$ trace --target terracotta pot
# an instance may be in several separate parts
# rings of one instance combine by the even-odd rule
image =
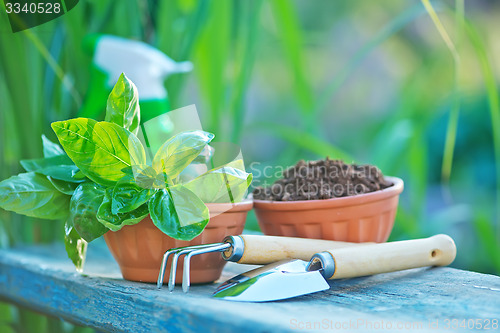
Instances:
[[[207,204],[210,212],[210,221],[202,234],[190,241],[183,241],[174,239],[166,235],[155,226],[149,216],[136,225],[126,226],[116,232],[109,231],[103,236],[113,256],[119,265],[124,279],[133,281],[150,282],[157,282],[159,271],[163,255],[168,249],[185,246],[221,242],[226,235],[238,235],[242,233],[248,211],[252,208],[253,204],[250,200],[233,205],[227,204]],[[226,262],[222,258],[220,253],[210,253],[192,257],[191,263],[191,283],[205,283],[212,282],[218,279]],[[182,270],[183,258],[178,263],[176,279],[177,284],[182,282]],[[171,259],[169,259],[166,275],[168,279]]]
[[[286,236],[354,242],[383,242],[387,241],[393,226],[398,204],[399,195],[403,189],[403,180],[393,177],[386,177],[386,179],[394,184],[390,187],[379,191],[354,196],[319,200],[293,201],[289,202],[254,200],[255,212],[260,226],[265,235]]]

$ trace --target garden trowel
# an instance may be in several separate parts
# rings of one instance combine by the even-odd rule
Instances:
[[[236,301],[261,302],[285,299],[325,290],[331,288],[327,280],[357,277],[427,266],[444,266],[452,263],[456,255],[456,248],[454,242],[449,236],[441,234],[428,238],[335,249],[315,254],[309,262],[301,260],[284,260],[255,269],[232,278],[218,287],[213,296],[222,299]]]
[[[217,252],[221,252],[224,260],[245,264],[267,264],[286,259],[296,259],[309,260],[315,253],[329,249],[333,249],[371,244],[374,243],[354,243],[316,239],[310,239],[291,237],[256,235],[240,235],[238,236],[226,236],[221,243],[203,244],[170,249],[164,254],[157,283],[158,288],[162,287],[163,281],[169,258],[172,258],[168,285],[171,292],[174,288],[177,270],[177,264],[181,256],[185,254],[182,284],[184,292],[188,291],[190,284],[190,263],[193,256],[209,253]]]

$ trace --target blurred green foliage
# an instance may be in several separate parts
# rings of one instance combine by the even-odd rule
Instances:
[[[85,0],[63,17],[31,30],[12,34],[3,10],[0,15],[0,179],[20,172],[19,159],[41,157],[41,133],[55,141],[50,122],[75,117],[88,88],[90,57],[82,51],[81,41],[88,33],[107,33],[150,43],[177,61],[191,60],[194,64],[194,73],[171,76],[166,83],[173,109],[196,103],[205,129],[217,134],[216,140],[237,142],[241,145],[249,171],[261,171],[270,166],[291,166],[301,159],[315,159],[327,156],[376,165],[386,174],[404,178],[405,187],[391,240],[421,237],[437,233],[448,233],[457,241],[458,255],[453,267],[500,274],[499,182],[500,178],[500,112],[497,83],[500,71],[500,63],[491,56],[500,46],[498,39],[500,4],[494,1],[433,1],[432,6],[443,27],[432,20],[422,1],[379,1],[279,0],[183,0],[161,1],[129,0],[113,1]],[[46,242],[62,239],[63,222],[34,220],[1,211],[0,242],[4,247],[19,242]],[[257,228],[255,216],[251,213],[246,227]],[[450,45],[443,37],[442,28],[449,37],[456,54],[450,53]],[[255,185],[272,182],[274,174],[269,179],[255,178]]]

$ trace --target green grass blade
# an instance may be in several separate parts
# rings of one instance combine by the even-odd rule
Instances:
[[[29,29],[23,31],[26,36],[33,44],[59,79],[64,85],[73,98],[77,106],[80,107],[81,103],[81,97],[78,92],[70,81],[66,79],[65,74],[63,70],[58,63],[52,56],[46,47],[42,42],[38,36]]]
[[[445,143],[443,155],[441,174],[444,182],[448,183],[451,175],[454,154],[460,110],[460,96],[458,91],[454,91],[452,95],[452,103],[446,131]],[[456,71],[454,77],[459,76]],[[456,87],[457,83],[453,84]],[[454,90],[458,89],[458,88],[454,88]]]
[[[227,85],[228,81],[226,77],[227,73],[226,65],[230,56],[231,48],[230,42],[232,2],[221,1],[219,2],[210,2],[210,17],[198,41],[194,67],[199,79],[200,90],[207,103],[210,114],[206,128],[211,132],[218,134],[218,140],[226,140],[229,135],[226,131],[222,131],[221,123],[227,109],[226,98]]]
[[[154,19],[156,22],[157,34],[155,42],[155,46],[163,52],[177,60],[176,57],[177,55],[173,53],[175,43],[178,43],[179,37],[178,38],[179,32],[175,30],[172,23],[179,14],[179,10],[177,1],[159,1],[155,7],[156,15]]]
[[[465,24],[465,31],[472,44],[477,56],[484,79],[490,108],[489,107],[493,137],[493,141],[496,169],[496,204],[497,212],[496,216],[497,226],[497,240],[500,239],[500,157],[500,100],[493,68],[487,54],[486,48],[479,33],[471,23],[466,21]]]
[[[460,57],[456,48],[443,25],[436,12],[433,6],[429,0],[421,0],[423,5],[437,29],[443,40],[450,51],[455,61],[455,62],[459,62]]]
[[[489,256],[489,260],[493,265],[497,273],[500,273],[500,245],[498,242],[498,238],[495,237],[495,232],[494,227],[490,220],[489,216],[484,214],[484,212],[480,212],[475,218],[473,222],[473,225],[478,237],[481,241],[481,246],[486,250],[486,254]]]
[[[188,24],[188,28],[183,37],[180,49],[179,60],[183,60],[188,59],[192,52],[194,46],[208,18],[209,4],[209,0],[200,0],[197,9],[189,19]]]
[[[457,133],[458,122],[460,110],[460,97],[459,84],[458,82],[460,74],[460,57],[456,46],[452,41],[432,5],[429,0],[421,0],[427,12],[446,45],[450,51],[453,58],[454,66],[453,92],[452,97],[452,105],[447,127],[442,167],[442,177],[444,181],[448,182],[451,174],[455,144]],[[460,23],[464,21],[463,0],[456,0],[457,8],[456,14],[457,32],[458,37],[462,28]]]
[[[347,153],[326,141],[306,132],[290,126],[266,123],[257,123],[255,128],[270,130],[269,133],[289,142],[295,146],[295,147],[302,148],[317,155],[322,158],[328,157],[332,159],[341,159],[347,162],[354,161],[352,157]]]
[[[247,6],[243,8],[244,19],[242,20],[241,29],[242,31],[240,39],[243,45],[240,52],[239,71],[236,79],[231,109],[233,121],[233,128],[231,136],[231,141],[237,143],[239,142],[241,135],[245,110],[244,105],[245,94],[249,85],[252,71],[256,56],[257,47],[256,47],[259,31],[259,15],[262,4],[262,0],[257,0],[252,2],[246,2]]]
[[[411,22],[426,12],[419,3],[403,12],[391,21],[355,54],[348,63],[329,83],[318,98],[318,101],[314,109],[314,114],[317,115],[327,109],[330,104],[332,99],[338,90],[370,52],[377,48],[381,44]]]
[[[163,16],[159,16],[158,24],[169,27],[167,29],[157,28],[157,33],[159,37],[159,45],[164,45],[169,41],[169,48],[163,51],[177,61],[192,60],[193,52],[197,45],[198,40],[202,31],[205,26],[209,16],[210,3],[206,0],[199,0],[196,7],[193,10],[183,14],[186,18],[185,30],[177,34],[174,24],[175,17],[169,20]],[[180,95],[188,75],[184,74],[177,74],[168,79],[166,85],[171,103],[171,108],[175,109],[182,106],[180,103]],[[176,2],[164,1],[160,4],[165,7],[169,4],[172,4]],[[174,13],[180,9],[176,7]],[[162,12],[169,12],[168,8]]]
[[[294,89],[295,94],[300,107],[301,113],[306,123],[306,128],[311,131],[315,124],[315,119],[311,115],[313,111],[314,102],[314,98],[311,86],[307,79],[306,72],[304,68],[303,53],[303,43],[301,31],[296,13],[292,1],[284,0],[272,0],[271,2],[274,17],[282,40],[285,55],[289,62],[293,73]]]

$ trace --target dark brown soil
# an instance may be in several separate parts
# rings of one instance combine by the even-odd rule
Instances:
[[[342,160],[332,160],[328,159],[322,160],[305,162],[304,160],[299,161],[295,166],[290,168],[283,172],[282,178],[276,181],[270,187],[257,187],[253,192],[253,197],[258,200],[289,201],[327,199],[337,197],[351,196],[375,191],[387,188],[393,184],[385,180],[382,173],[377,167],[370,165],[345,164]]]

